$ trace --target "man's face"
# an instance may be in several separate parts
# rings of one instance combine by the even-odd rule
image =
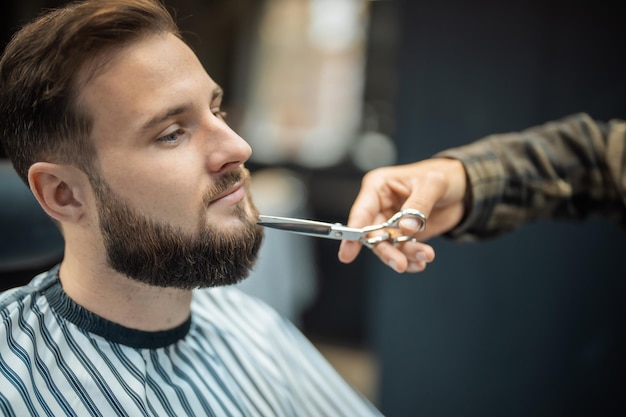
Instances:
[[[208,75],[191,50],[175,36],[169,34],[146,38],[122,49],[81,91],[78,102],[93,116],[92,138],[97,152],[96,170],[100,177],[92,179],[98,208],[99,220],[110,266],[118,271],[148,284],[184,288],[230,284],[246,276],[253,263],[262,239],[262,229],[255,224],[258,213],[248,195],[248,175],[243,165],[251,153],[249,145],[228,127],[220,115],[221,90]]]

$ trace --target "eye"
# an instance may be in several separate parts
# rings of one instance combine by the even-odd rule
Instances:
[[[159,142],[167,144],[173,144],[179,142],[184,135],[185,135],[185,130],[181,128],[179,128],[169,133],[158,138],[157,137],[157,142]]]
[[[219,119],[223,121],[225,121],[227,114],[225,111],[220,110],[219,106],[218,108],[215,108],[211,109],[212,113]]]

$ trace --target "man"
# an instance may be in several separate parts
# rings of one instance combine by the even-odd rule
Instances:
[[[493,135],[462,147],[443,151],[432,158],[410,164],[380,168],[367,173],[351,210],[348,225],[355,227],[372,224],[401,209],[414,207],[429,217],[426,231],[417,234],[417,224],[401,224],[405,232],[424,240],[443,234],[458,240],[474,240],[491,238],[511,232],[526,223],[542,218],[580,221],[593,216],[607,218],[626,228],[626,178],[624,174],[626,159],[626,121],[618,119],[605,122],[592,119],[588,114],[580,113],[521,131]],[[395,247],[387,243],[377,245],[375,251],[381,260],[397,272],[420,272],[435,258],[433,248],[423,243],[415,242]],[[340,246],[339,259],[346,263],[353,262],[360,250],[360,245],[345,241]]]
[[[263,236],[256,222],[258,214],[247,192],[248,174],[243,165],[252,153],[248,144],[228,127],[220,110],[222,91],[182,40],[168,11],[155,0],[88,0],[47,13],[19,31],[7,47],[0,62],[0,130],[5,149],[19,175],[27,182],[41,206],[59,225],[65,240],[64,259],[59,266],[35,278],[28,286],[10,290],[0,296],[3,325],[0,329],[0,412],[5,415],[71,415],[354,416],[379,415],[375,408],[349,387],[291,323],[286,322],[266,306],[226,286],[245,278],[253,264]]]

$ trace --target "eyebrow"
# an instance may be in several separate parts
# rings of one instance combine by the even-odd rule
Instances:
[[[193,106],[190,104],[184,104],[171,107],[166,109],[149,120],[140,127],[141,131],[147,131],[151,129],[170,118],[181,114],[189,110]],[[218,86],[213,89],[211,97],[211,101],[223,97],[223,90]]]

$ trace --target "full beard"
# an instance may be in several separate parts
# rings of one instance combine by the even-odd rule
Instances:
[[[255,262],[263,239],[263,229],[255,223],[259,213],[250,201],[251,215],[247,213],[245,207],[238,205],[233,207],[234,213],[241,222],[241,226],[230,230],[221,230],[209,224],[206,217],[207,202],[214,196],[222,192],[244,177],[244,170],[222,175],[214,188],[206,195],[196,233],[189,234],[168,224],[150,219],[131,207],[100,178],[92,180],[98,204],[100,226],[110,267],[134,280],[153,286],[186,289],[230,285],[237,283],[247,277]]]

